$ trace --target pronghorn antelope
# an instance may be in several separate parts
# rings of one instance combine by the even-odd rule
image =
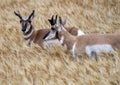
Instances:
[[[43,29],[35,30],[32,24],[31,25],[32,20],[34,17],[34,9],[33,11],[29,16],[27,19],[23,19],[20,13],[18,12],[19,13],[14,12],[16,16],[18,16],[20,18],[20,22],[22,27],[23,36],[29,46],[33,45],[32,44],[32,43],[36,43],[37,44],[43,48],[44,48],[44,44],[47,42],[44,42],[43,37],[51,30],[49,29]],[[46,45],[49,44],[50,45],[52,43],[56,44],[59,43],[58,40],[54,40],[56,39],[49,41],[48,41]]]
[[[73,57],[80,56],[82,55],[82,53],[86,52],[86,54],[90,57],[94,57],[92,56],[96,57],[94,55],[98,56],[101,52],[101,51],[106,53],[110,52],[114,52],[115,48],[116,49],[120,50],[120,34],[89,34],[78,36],[74,36],[69,33],[64,27],[62,24],[61,16],[60,18],[59,16],[59,20],[58,22],[55,26],[54,29],[52,28],[48,35],[45,37],[44,38],[45,40],[49,40],[57,36],[57,37],[62,44],[63,46],[64,44],[71,53],[72,53]],[[51,35],[55,35],[56,36],[51,36]]]
[[[15,12],[14,12],[16,16],[18,16],[20,18],[20,22],[22,27],[23,36],[29,46],[33,45],[32,44],[32,43],[36,43],[37,44],[43,48],[44,48],[44,44],[48,45],[49,46],[55,44],[59,44],[59,41],[56,39],[55,38],[52,40],[46,41],[48,42],[44,41],[44,39],[43,38],[49,33],[50,29],[45,29],[35,30],[32,24],[31,23],[34,16],[34,9],[33,11],[29,16],[27,19],[23,19],[20,13],[18,12],[19,13]],[[74,35],[79,35],[79,34],[84,32],[80,31],[82,32],[79,31],[78,30],[77,28],[71,28],[70,31],[71,29],[70,33]],[[52,16],[51,20],[49,18],[49,21],[52,21],[50,22],[54,24],[56,23],[54,19],[53,18]],[[78,31],[78,33],[76,33],[77,31]]]

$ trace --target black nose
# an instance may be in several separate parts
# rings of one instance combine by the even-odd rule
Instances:
[[[22,28],[22,31],[25,32],[26,30],[26,28]]]

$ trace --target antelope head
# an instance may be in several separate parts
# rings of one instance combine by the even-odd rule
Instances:
[[[51,29],[57,28],[56,27],[57,23],[58,25],[57,20],[57,14],[54,19],[54,14],[51,19],[48,19],[48,20],[51,25]],[[59,17],[60,21],[59,19],[61,25],[63,25],[63,27],[66,23],[67,18],[66,18],[62,21],[61,17]]]
[[[32,22],[33,17],[34,19],[34,11],[35,13],[34,9],[27,19],[24,19],[21,15],[19,11],[18,12],[18,13],[14,11],[14,14],[19,17],[21,26],[22,27],[22,31],[24,34],[27,33],[32,26],[31,22]]]
[[[66,31],[66,28],[65,30],[64,26],[66,22],[66,20],[63,22],[60,16],[58,21],[57,19],[57,15],[56,15],[55,20],[53,15],[50,21],[49,19],[50,25],[51,23],[51,28],[50,33],[49,31],[43,39],[46,40],[50,40],[58,37],[58,32],[61,32],[62,30]]]

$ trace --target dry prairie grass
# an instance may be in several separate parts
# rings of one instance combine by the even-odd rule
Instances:
[[[118,0],[28,0],[1,0],[0,3],[0,85],[120,85],[120,52],[117,52],[113,55],[103,55],[101,59],[101,61],[97,61],[86,58],[82,60],[74,60],[68,51],[61,46],[56,46],[47,50],[43,50],[39,47],[37,45],[33,45],[31,48],[26,45],[21,32],[19,20],[14,14],[14,10],[15,11],[19,10],[23,16],[27,16],[31,13],[34,8],[36,10],[35,15],[36,15],[33,21],[33,26],[34,24],[35,29],[41,29],[48,28],[50,25],[47,20],[49,18],[54,14],[57,14],[63,17],[67,16],[67,22],[66,26],[75,26],[79,28],[85,32],[86,33],[120,33],[120,1]]]

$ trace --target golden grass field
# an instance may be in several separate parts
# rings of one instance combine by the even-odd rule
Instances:
[[[37,29],[43,29],[51,27],[48,21],[48,20],[53,14],[57,14],[63,17],[63,18],[67,17],[67,21],[66,26],[74,26],[81,29],[82,30],[86,33],[103,33],[101,34],[110,33],[120,33],[120,0],[0,0],[0,85],[120,85],[120,52],[117,52],[113,55],[107,55],[101,54],[101,60],[95,61],[97,60],[87,58],[86,55],[83,55],[83,60],[77,60],[73,58],[72,57],[70,53],[66,49],[61,46],[56,46],[52,47],[47,50],[42,50],[39,46],[34,44],[32,47],[28,47],[26,44],[21,31],[21,27],[19,22],[19,18],[14,15],[14,11],[18,11],[18,9],[25,18],[27,16],[31,13],[34,8],[35,12],[35,16],[32,23],[36,30]]]

